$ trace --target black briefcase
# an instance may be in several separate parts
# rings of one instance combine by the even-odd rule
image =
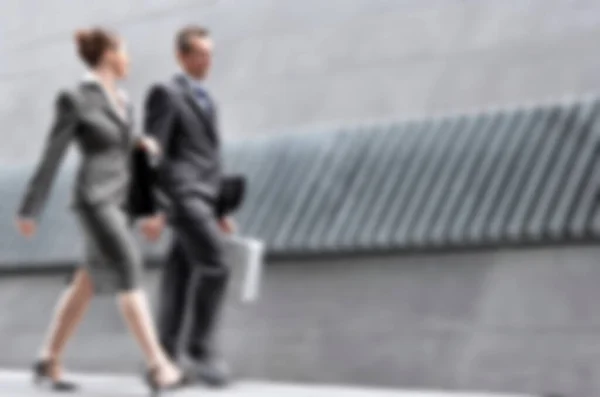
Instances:
[[[157,178],[155,169],[151,165],[147,152],[141,148],[137,148],[133,150],[131,158],[132,175],[128,200],[128,208],[131,214],[134,218],[148,216],[154,214],[157,209],[157,204],[153,192],[154,186]]]
[[[246,190],[246,179],[240,175],[230,175],[223,178],[221,182],[219,194],[215,208],[217,217],[221,218],[230,214],[237,210],[241,205],[244,199]]]

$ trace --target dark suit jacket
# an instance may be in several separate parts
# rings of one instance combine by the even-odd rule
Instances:
[[[108,98],[98,83],[94,81],[86,81],[78,85],[75,89],[61,92],[56,101],[55,119],[48,136],[43,154],[30,181],[18,212],[21,217],[36,218],[41,212],[46,202],[60,165],[70,144],[76,143],[81,154],[81,159],[74,186],[73,199],[75,206],[92,206],[104,204],[112,204],[120,206],[126,205],[130,174],[129,160],[131,148],[136,138],[132,131],[132,114],[130,108],[127,115],[120,115],[112,106]]]
[[[212,104],[212,111],[208,111],[200,106],[185,78],[178,76],[168,83],[154,85],[149,91],[145,106],[145,132],[157,139],[163,151],[163,155],[157,166],[157,186],[172,200],[179,200],[189,195],[200,196],[210,201],[215,201],[219,193],[221,177],[221,144],[217,121],[216,106]]]
[[[208,111],[200,106],[185,79],[180,76],[166,84],[157,84],[150,89],[146,102],[145,117],[145,131],[159,142],[163,152],[162,159],[150,159],[142,152],[135,153],[133,159],[134,178],[130,195],[130,207],[133,214],[139,216],[151,214],[166,203],[157,197],[156,190],[164,193],[169,201],[180,200],[190,195],[202,197],[214,204],[216,216],[222,217],[238,208],[243,199],[245,191],[245,179],[240,176],[223,177],[221,173],[220,148],[220,138],[217,124],[216,105],[212,103],[212,111]],[[150,162],[157,163],[150,166]]]

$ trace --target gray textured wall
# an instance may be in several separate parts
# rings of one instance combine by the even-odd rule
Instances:
[[[135,62],[129,86],[138,101],[149,81],[169,75],[175,69],[171,55],[172,34],[183,23],[200,21],[213,29],[218,42],[216,68],[211,84],[223,107],[224,134],[233,137],[270,131],[279,132],[299,125],[376,118],[527,101],[598,90],[600,83],[600,53],[596,50],[600,35],[600,2],[593,0],[327,0],[171,0],[167,1],[147,0],[84,2],[73,0],[4,0],[0,9],[0,137],[4,143],[0,149],[0,159],[7,161],[29,161],[37,155],[49,117],[51,99],[58,87],[72,83],[82,71],[73,54],[71,35],[74,28],[97,22],[115,27],[129,39]]]
[[[299,125],[378,118],[526,101],[596,91],[600,85],[600,53],[596,50],[600,35],[600,3],[596,1],[540,0],[429,0],[220,0],[215,6],[206,1],[108,0],[103,2],[3,0],[0,11],[0,162],[29,162],[37,156],[50,114],[50,102],[57,88],[70,83],[82,72],[72,53],[71,32],[75,27],[101,22],[118,28],[131,42],[135,65],[129,85],[137,101],[150,81],[175,71],[170,50],[172,32],[184,22],[199,21],[212,27],[218,42],[217,67],[210,83],[223,106],[224,131],[229,138],[264,132],[284,132]],[[231,305],[225,320],[225,345],[240,373],[246,376],[303,381],[325,381],[401,386],[537,391],[549,389],[581,395],[600,395],[600,319],[594,303],[598,301],[598,249],[568,248],[551,250],[484,252],[438,256],[363,258],[276,264],[268,269],[263,299],[254,309]],[[0,365],[24,366],[34,354],[60,286],[60,276],[0,278]],[[69,352],[71,366],[87,369],[137,370],[138,355],[110,300],[98,300]]]
[[[328,382],[412,388],[466,389],[532,392],[558,391],[574,397],[600,395],[600,314],[598,310],[600,270],[596,261],[600,251],[596,246],[549,249],[488,251],[432,255],[341,258],[334,260],[271,262],[266,272],[260,301],[254,306],[244,307],[231,300],[223,324],[224,348],[241,377],[306,382]],[[64,276],[17,276],[0,278],[0,366],[21,367],[27,365],[36,352]],[[134,372],[139,368],[140,354],[121,321],[112,299],[103,298],[96,301],[68,351],[67,364],[73,369]],[[154,293],[156,274],[149,275],[149,289]]]

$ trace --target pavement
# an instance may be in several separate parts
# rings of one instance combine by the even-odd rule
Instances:
[[[212,390],[200,387],[164,394],[166,396],[190,397],[195,396],[248,397],[351,397],[535,397],[528,395],[505,394],[471,393],[435,391],[414,391],[390,390],[341,386],[325,386],[273,383],[247,380],[239,382],[226,390]],[[132,376],[100,374],[75,374],[68,378],[80,383],[81,391],[68,395],[74,397],[127,397],[148,396],[149,392],[138,378]],[[20,371],[0,370],[0,395],[14,397],[33,397],[56,396],[56,394],[47,389],[34,386],[31,382],[31,374],[26,371]]]

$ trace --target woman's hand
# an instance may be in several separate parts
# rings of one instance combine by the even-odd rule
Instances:
[[[148,241],[154,242],[157,241],[160,237],[164,228],[166,223],[166,219],[164,214],[158,214],[143,219],[141,222],[141,228],[142,232]]]
[[[148,136],[143,136],[139,138],[138,142],[138,146],[144,150],[149,154],[153,156],[157,156],[161,154],[161,150],[160,146],[157,141],[153,138]]]
[[[16,226],[19,233],[23,236],[27,238],[34,236],[37,230],[37,224],[34,220],[25,218],[18,218],[16,221]]]

